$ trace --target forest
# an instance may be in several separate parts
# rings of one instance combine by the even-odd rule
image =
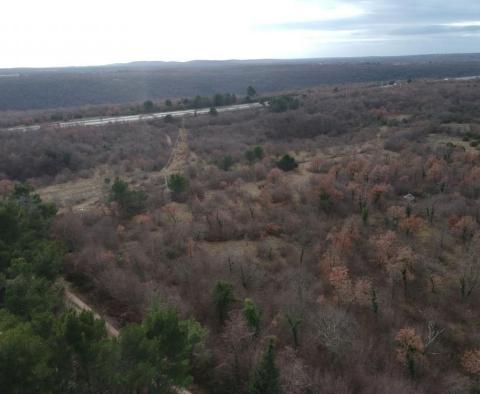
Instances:
[[[384,86],[362,82],[297,90],[294,95],[272,97],[265,108],[176,119],[60,130],[49,126],[28,134],[0,132],[0,385],[10,393],[173,393],[184,387],[192,393],[382,394],[428,394],[480,393],[480,338],[478,334],[480,278],[480,80],[412,80]],[[109,335],[102,320],[90,313],[71,310],[64,299],[65,282],[102,317],[120,330],[118,337]]]
[[[49,69],[14,69],[0,70],[0,111],[10,111],[85,107],[131,105],[148,100],[160,101],[197,96],[211,96],[220,91],[243,95],[246,85],[251,84],[267,94],[290,90],[310,88],[323,84],[337,84],[429,78],[459,77],[480,75],[480,57],[474,54],[419,56],[288,60],[266,60],[171,63],[149,62],[93,67]]]

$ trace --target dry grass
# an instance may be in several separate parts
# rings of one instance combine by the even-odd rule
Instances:
[[[92,178],[81,179],[46,187],[38,190],[38,193],[43,200],[56,203],[60,210],[71,209],[75,211],[82,211],[94,208],[104,201],[108,189],[103,177],[97,175]]]
[[[106,199],[109,187],[105,182],[105,178],[113,179],[113,171],[109,168],[103,168],[96,171],[94,177],[83,179],[79,179],[38,189],[38,193],[43,201],[53,202],[60,208],[60,212],[69,209],[76,211],[85,211],[101,206]],[[145,183],[144,178],[149,182],[161,181],[166,183],[167,177],[174,173],[181,173],[188,164],[189,160],[188,134],[186,129],[180,128],[177,142],[173,148],[169,159],[166,166],[159,171],[152,173],[147,176],[142,172],[135,172],[132,174],[123,174],[122,178],[136,187]]]
[[[440,147],[444,147],[452,143],[455,146],[459,146],[463,148],[468,152],[476,152],[479,150],[475,147],[470,146],[470,141],[465,141],[461,138],[456,136],[452,136],[444,134],[430,134],[428,137],[428,143],[435,148]]]

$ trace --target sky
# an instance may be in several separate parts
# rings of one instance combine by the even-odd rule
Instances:
[[[480,0],[268,0],[133,0],[3,0],[0,9],[0,68],[23,67],[80,66],[154,60],[183,61],[198,59],[242,59],[383,56],[440,53],[465,53],[480,52]]]

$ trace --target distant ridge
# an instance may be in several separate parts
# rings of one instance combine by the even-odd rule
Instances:
[[[259,93],[267,94],[288,90],[303,89],[325,84],[336,85],[348,83],[426,78],[450,78],[480,75],[480,54],[437,54],[431,55],[380,57],[294,59],[212,60],[196,60],[185,62],[144,61],[100,66],[32,69],[28,68],[0,70],[0,111],[9,110],[49,109],[97,105],[110,105],[140,103],[147,100],[177,99],[199,95],[211,96],[217,93],[233,93],[244,96],[247,87],[252,84]]]
[[[50,72],[68,72],[91,71],[108,68],[115,69],[135,68],[140,69],[172,68],[181,67],[208,67],[232,65],[260,65],[283,64],[310,64],[314,63],[333,64],[350,64],[370,62],[377,62],[383,64],[390,64],[400,62],[414,63],[423,62],[459,62],[480,61],[480,53],[459,53],[457,54],[425,54],[398,56],[375,56],[353,57],[300,58],[296,59],[235,59],[215,60],[203,59],[184,61],[136,61],[124,63],[115,63],[102,65],[84,66],[50,67],[40,67],[0,68],[0,74],[4,75],[12,73],[16,74],[21,73]]]

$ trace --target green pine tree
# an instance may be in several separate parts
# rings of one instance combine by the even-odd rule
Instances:
[[[275,338],[270,338],[267,348],[261,360],[258,364],[255,371],[250,385],[249,394],[280,394],[279,371],[275,364]]]
[[[256,334],[260,331],[261,316],[261,312],[257,305],[249,298],[246,298],[244,301],[243,314],[249,326],[254,330]]]
[[[218,281],[215,286],[213,293],[214,302],[217,314],[219,321],[223,324],[227,317],[229,311],[232,305],[235,301],[235,298],[233,290],[233,285],[227,282],[223,281]]]

